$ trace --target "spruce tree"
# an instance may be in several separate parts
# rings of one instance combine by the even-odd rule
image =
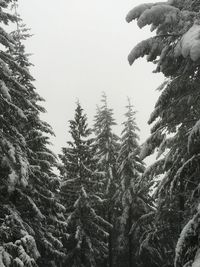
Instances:
[[[107,102],[107,98],[105,94],[103,94],[102,99],[102,106],[97,108],[97,113],[95,117],[94,131],[95,135],[93,144],[95,152],[96,168],[96,173],[100,175],[101,187],[101,191],[103,199],[105,199],[103,208],[101,212],[103,217],[111,224],[113,224],[115,206],[113,197],[118,186],[118,181],[116,161],[118,153],[119,145],[119,140],[118,136],[113,133],[112,127],[116,124],[113,118],[113,113],[112,109],[108,108]],[[107,262],[107,266],[112,267],[114,263],[114,241],[115,230],[110,230],[109,235],[109,254]]]
[[[89,195],[85,191],[84,187],[81,187],[78,198],[74,204],[74,209],[67,219],[68,229],[69,235],[67,239],[66,244],[68,251],[66,262],[69,266],[78,267],[94,267],[99,266],[104,258],[106,258],[108,253],[107,241],[108,237],[108,229],[112,226],[107,222],[102,217],[98,216],[93,207],[91,199]]]
[[[136,112],[133,110],[133,106],[131,104],[129,99],[128,101],[127,111],[125,115],[126,120],[123,124],[124,127],[122,132],[121,139],[119,154],[117,162],[118,164],[118,174],[120,178],[120,182],[115,198],[117,203],[121,208],[119,224],[119,240],[122,252],[119,258],[124,266],[133,266],[133,262],[137,263],[136,262],[136,257],[133,257],[137,250],[136,240],[134,240],[133,236],[130,232],[133,224],[144,214],[150,210],[150,200],[148,204],[148,191],[142,194],[146,185],[141,179],[143,173],[145,168],[143,163],[139,156],[140,152],[140,147],[138,142],[139,138],[138,133],[139,129],[136,124],[135,117]]]
[[[66,209],[70,211],[73,210],[73,206],[78,197],[81,188],[83,185],[86,191],[92,193],[92,181],[90,177],[92,176],[92,164],[93,164],[90,144],[91,146],[92,139],[90,138],[91,130],[88,126],[87,122],[87,118],[85,114],[83,114],[83,109],[78,101],[75,113],[74,120],[69,120],[70,128],[69,133],[70,133],[72,140],[67,142],[68,147],[62,147],[62,152],[59,156],[62,162],[59,168],[63,177],[61,196],[68,202],[65,202]]]
[[[68,236],[62,239],[68,251],[66,260],[66,264],[76,267],[94,267],[104,259],[107,255],[107,231],[110,229],[111,225],[98,215],[97,216],[96,208],[99,204],[100,199],[98,189],[98,181],[94,172],[94,163],[91,144],[92,140],[90,137],[91,131],[89,127],[88,129],[87,119],[79,102],[78,101],[75,113],[74,120],[70,120],[70,127],[71,141],[67,141],[68,147],[62,149],[63,154],[59,155],[62,162],[59,168],[61,172],[62,178],[61,190],[60,194],[62,203],[66,206],[66,220]]]
[[[162,72],[167,78],[165,82],[159,89],[161,93],[154,110],[150,118],[149,123],[155,122],[152,128],[150,137],[143,148],[143,157],[148,156],[156,149],[158,149],[158,157],[163,156],[153,166],[153,178],[159,173],[163,173],[164,175],[159,184],[156,194],[158,206],[158,225],[162,225],[162,230],[159,228],[157,232],[160,241],[165,234],[165,241],[170,233],[172,237],[170,248],[170,264],[173,265],[173,254],[179,233],[182,229],[182,233],[176,248],[175,266],[192,266],[196,255],[198,259],[198,251],[199,245],[197,240],[199,236],[198,230],[199,224],[197,223],[199,214],[197,207],[199,201],[197,192],[199,184],[198,180],[199,176],[199,108],[199,61],[200,57],[199,48],[199,12],[200,1],[179,1],[174,0],[165,3],[145,4],[139,6],[130,11],[126,18],[128,22],[137,19],[139,28],[141,28],[148,24],[152,24],[152,30],[156,30],[155,36],[139,43],[132,51],[129,56],[130,65],[138,58],[147,54],[147,60],[156,64],[156,72]],[[165,257],[166,253],[162,251],[162,257]],[[163,245],[159,243],[158,247]],[[192,221],[189,220],[193,217]]]
[[[97,161],[97,169],[100,173],[101,170],[104,174],[104,178],[102,182],[104,186],[103,191],[105,192],[105,196],[109,198],[113,195],[117,186],[116,165],[116,160],[118,152],[119,146],[119,137],[113,133],[112,127],[116,124],[113,118],[113,113],[112,109],[108,108],[107,103],[107,98],[105,94],[103,94],[102,99],[102,106],[97,109],[97,113],[95,117],[94,131],[95,135],[93,145],[96,151],[95,153],[95,157]]]
[[[12,265],[20,266],[26,263],[28,266],[36,266],[36,261],[39,257],[39,253],[33,236],[33,232],[29,231],[29,227],[22,218],[20,213],[13,200],[13,192],[18,188],[24,190],[28,184],[29,164],[27,157],[26,141],[20,126],[25,123],[27,120],[25,113],[25,109],[22,103],[27,103],[26,96],[30,94],[26,90],[23,84],[18,82],[14,73],[15,73],[20,77],[31,77],[25,68],[21,68],[15,61],[15,59],[6,51],[10,50],[14,51],[16,43],[12,36],[3,29],[4,25],[8,25],[12,22],[17,22],[17,17],[8,12],[13,1],[0,1],[0,12],[1,34],[0,42],[1,44],[0,59],[1,63],[0,70],[0,140],[0,177],[1,181],[0,196],[0,264],[5,267]]]
[[[36,259],[39,266],[44,266],[44,262],[50,266],[57,261],[61,261],[65,255],[62,249],[62,245],[60,238],[61,233],[60,228],[65,229],[64,218],[62,214],[64,207],[55,200],[55,191],[59,185],[58,180],[53,173],[52,168],[55,164],[56,158],[48,148],[49,138],[46,134],[53,133],[49,125],[39,119],[40,113],[45,111],[37,102],[43,99],[36,93],[33,83],[33,79],[29,72],[29,68],[31,64],[28,59],[22,40],[29,36],[19,23],[20,19],[18,15],[12,16],[5,13],[1,15],[7,25],[6,16],[16,22],[17,26],[17,30],[11,33],[9,37],[10,46],[6,46],[6,50],[1,52],[4,57],[4,62],[2,58],[2,82],[8,86],[4,88],[9,96],[9,101],[2,93],[1,98],[4,103],[5,107],[1,116],[2,120],[2,142],[5,146],[1,147],[1,175],[2,183],[5,179],[5,186],[2,186],[1,203],[1,210],[2,226],[1,224],[2,255],[9,253],[11,266],[19,265],[36,266]],[[17,4],[16,1],[6,1],[14,4],[15,8]],[[8,143],[10,147],[10,153],[8,147]],[[6,66],[7,73],[4,71]]]

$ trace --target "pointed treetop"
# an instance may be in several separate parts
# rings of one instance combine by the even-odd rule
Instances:
[[[128,96],[127,95],[127,99],[128,105],[127,106],[128,108],[132,108],[133,106],[131,102],[131,98]]]
[[[80,102],[78,96],[76,99],[76,102],[75,102],[77,106],[80,106]]]
[[[126,132],[127,130],[132,132],[133,131],[134,131],[134,136],[136,136],[137,134],[136,135],[135,131],[139,131],[139,128],[137,127],[136,120],[135,116],[136,112],[133,108],[134,107],[131,103],[131,101],[129,97],[128,99],[128,103],[126,107],[127,111],[125,114],[125,116],[127,119],[126,121],[122,123],[125,127],[122,132],[122,134]],[[140,138],[137,136],[137,140],[138,139]]]
[[[89,135],[91,131],[91,129],[88,129],[87,117],[85,113],[83,113],[83,109],[80,104],[79,99],[76,103],[77,106],[76,106],[74,118],[73,120],[69,120],[70,125],[70,129],[69,132],[74,136],[73,134],[76,133],[73,131],[77,131],[79,132],[78,137],[80,133],[83,137],[85,137]]]
[[[102,97],[101,102],[105,105],[103,105],[106,109],[107,107],[107,96],[105,92],[103,90],[102,95]]]
[[[127,98],[127,101],[128,103],[126,107],[128,111],[125,113],[125,116],[129,118],[133,118],[134,120],[136,119],[132,117],[138,112],[132,109],[134,109],[133,103],[132,105],[131,100],[128,96]]]

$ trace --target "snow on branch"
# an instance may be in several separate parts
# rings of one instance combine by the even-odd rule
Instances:
[[[152,180],[154,177],[164,173],[164,165],[165,159],[163,158],[159,160],[153,163],[153,164],[146,168],[146,169],[142,176],[143,178],[148,177],[148,180]]]
[[[193,61],[197,61],[200,57],[200,25],[198,24],[194,24],[182,37],[180,41],[176,45],[174,53],[175,57],[178,57],[182,55],[185,59],[186,58],[189,56],[192,60]]]
[[[193,261],[192,267],[199,267],[200,265],[200,249],[198,249],[196,253],[194,263]]]
[[[143,159],[150,155],[154,152],[156,147],[159,147],[163,140],[165,136],[161,131],[158,131],[154,133],[146,140],[146,142],[142,145],[140,154],[140,158]]]
[[[173,24],[177,22],[177,18],[180,11],[176,8],[168,5],[155,5],[157,6],[153,6],[149,9],[145,10],[139,18],[137,23],[140,28],[143,28],[144,26],[153,24],[155,27],[160,25],[161,24]]]
[[[139,19],[137,23],[140,28],[142,28],[147,25],[151,25],[152,23],[152,31],[156,28],[161,24],[169,24],[176,23],[180,12],[181,11],[177,8],[172,6],[167,3],[162,3],[164,2],[160,3],[154,3],[156,4],[149,3],[140,5],[132,9],[128,14],[126,18],[126,22],[130,22],[135,19]]]
[[[163,42],[157,38],[153,37],[155,38],[150,38],[139,43],[134,47],[128,56],[128,60],[130,65],[132,65],[136,59],[140,58],[138,57],[143,57],[146,55],[148,55],[148,61],[153,61],[157,56],[161,54],[163,47]]]
[[[176,247],[176,254],[174,264],[175,267],[181,266],[180,265],[185,257],[184,257],[187,253],[188,245],[190,248],[190,250],[196,250],[196,248],[194,247],[192,248],[192,239],[198,235],[197,231],[198,231],[200,215],[198,210],[196,215],[186,224],[181,233],[178,241]],[[195,264],[192,265],[192,267],[200,266]],[[185,264],[184,266],[186,266]]]
[[[151,8],[153,5],[153,3],[144,3],[146,4],[142,4],[138,6],[137,6],[130,11],[129,12],[126,17],[126,20],[128,23],[135,19],[139,18],[144,11]]]
[[[189,135],[188,140],[188,151],[190,154],[199,143],[200,133],[200,120],[198,120],[192,129]]]
[[[0,82],[0,92],[3,96],[5,98],[9,101],[11,101],[11,97],[9,93],[9,90],[6,85],[1,79]]]
[[[178,170],[171,183],[170,188],[170,194],[172,195],[173,190],[175,186],[175,185],[179,179],[184,179],[186,175],[188,175],[195,171],[196,169],[199,165],[200,154],[196,154],[198,155],[194,155],[183,164],[182,165]]]

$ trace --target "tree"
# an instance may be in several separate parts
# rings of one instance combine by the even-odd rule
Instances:
[[[105,196],[108,196],[108,198],[112,195],[117,185],[116,180],[116,161],[119,145],[118,140],[119,142],[119,137],[112,132],[112,127],[116,124],[113,118],[113,113],[112,109],[108,108],[107,103],[107,98],[105,94],[103,94],[102,99],[102,107],[98,108],[97,113],[95,117],[94,131],[95,135],[94,143],[93,143],[96,150],[95,157],[97,160],[97,170],[104,172],[104,182],[103,180]]]
[[[78,101],[75,113],[74,120],[70,120],[70,132],[72,140],[68,142],[67,141],[68,147],[62,149],[63,154],[59,155],[62,162],[60,168],[63,179],[60,193],[62,202],[66,208],[66,220],[68,235],[63,241],[68,251],[66,262],[66,264],[76,267],[82,266],[89,267],[97,266],[97,263],[102,261],[107,254],[107,232],[111,226],[108,222],[96,214],[96,208],[101,200],[98,190],[98,181],[94,172],[94,163],[91,144],[92,140],[90,137],[91,131],[88,127],[87,118],[83,111],[79,102]]]
[[[62,214],[64,207],[55,200],[55,196],[59,183],[52,169],[56,161],[56,156],[48,149],[49,138],[46,134],[52,134],[52,130],[48,124],[40,120],[39,116],[44,110],[37,102],[43,99],[36,93],[35,88],[32,83],[34,79],[29,72],[29,68],[31,65],[25,52],[25,47],[22,43],[29,35],[24,27],[21,27],[19,23],[20,19],[15,11],[15,17],[5,13],[1,14],[2,20],[7,24],[10,18],[17,23],[17,30],[8,35],[10,45],[5,45],[6,50],[2,52],[2,72],[1,79],[5,93],[1,95],[2,107],[4,107],[1,112],[1,135],[2,141],[1,152],[1,178],[2,182],[1,207],[1,224],[0,228],[2,244],[1,254],[3,259],[8,252],[12,266],[21,266],[24,264],[31,266],[36,266],[36,260],[38,265],[44,266],[44,262],[50,266],[57,260],[61,261],[65,255],[60,240],[60,233],[59,228],[65,229],[64,218]],[[6,5],[6,2],[17,5],[16,1],[2,1],[1,5]],[[5,266],[11,266],[3,260]]]
[[[61,166],[59,167],[63,178],[61,194],[64,198],[66,202],[65,206],[69,211],[73,210],[73,206],[78,197],[81,188],[83,185],[86,191],[92,193],[92,181],[90,177],[92,176],[92,163],[91,147],[90,147],[92,140],[90,137],[91,131],[88,127],[87,118],[83,111],[79,102],[78,101],[75,113],[74,120],[70,120],[70,128],[69,132],[72,138],[72,141],[67,141],[68,147],[62,148],[62,154],[59,156],[62,162]]]
[[[192,235],[188,236],[188,220],[192,215],[194,221],[197,222],[198,212],[196,209],[198,201],[197,194],[199,171],[198,172],[199,161],[198,157],[199,149],[198,143],[199,107],[199,60],[200,56],[199,49],[199,26],[198,9],[200,5],[200,1],[177,1],[175,0],[162,3],[148,4],[143,4],[131,10],[127,16],[127,22],[138,19],[138,26],[141,28],[148,24],[152,24],[152,30],[156,30],[156,35],[138,44],[132,51],[129,56],[129,61],[131,65],[137,58],[147,55],[147,60],[151,61],[157,65],[155,72],[162,72],[167,79],[159,89],[161,93],[150,119],[149,123],[155,122],[152,128],[152,133],[143,150],[143,157],[148,156],[158,147],[158,156],[163,156],[163,158],[155,164],[159,173],[165,174],[160,183],[157,192],[160,214],[164,206],[166,211],[178,210],[178,216],[173,223],[174,231],[178,235],[183,227],[183,230],[176,251],[175,266],[191,266],[199,246],[197,241],[198,235],[198,224],[195,222],[195,229]],[[172,224],[169,229],[172,230]],[[171,249],[174,249],[173,244]]]
[[[113,224],[113,220],[114,212],[113,213],[114,203],[113,196],[118,185],[118,181],[116,163],[117,155],[119,146],[118,142],[119,138],[112,131],[112,127],[116,124],[113,118],[113,113],[112,109],[108,108],[107,103],[107,99],[105,94],[103,94],[102,99],[102,106],[97,109],[97,113],[95,119],[94,130],[95,136],[93,146],[94,146],[96,163],[96,173],[102,174],[101,177],[101,191],[102,195],[105,200],[103,209],[102,214],[103,218],[107,220],[111,224]],[[108,266],[113,267],[113,248],[114,250],[113,230],[110,230],[109,237],[109,249]]]
[[[69,228],[69,236],[67,240],[68,253],[66,263],[74,267],[96,267],[102,260],[102,256],[103,258],[107,257],[108,247],[107,249],[107,244],[108,232],[105,230],[108,229],[112,226],[101,217],[97,215],[94,209],[91,204],[92,203],[90,198],[82,186],[77,200],[74,204],[74,210],[69,216],[66,223],[68,224]]]
[[[133,238],[132,234],[129,234],[132,227],[133,223],[137,221],[142,214],[150,210],[144,200],[147,196],[141,195],[140,197],[142,187],[144,188],[144,182],[142,186],[141,176],[145,169],[144,164],[139,158],[140,148],[138,141],[139,137],[137,133],[139,129],[136,124],[135,120],[135,116],[136,112],[134,111],[129,99],[128,100],[127,111],[125,115],[126,121],[123,123],[124,127],[122,134],[119,153],[117,162],[118,164],[118,175],[120,178],[120,183],[115,197],[116,201],[121,208],[119,232],[120,237],[119,240],[122,244],[118,244],[122,246],[122,253],[127,256],[122,258],[124,266],[133,266],[133,255],[135,250],[136,243]],[[126,262],[125,258],[128,258],[128,261]],[[120,254],[120,259],[122,256]],[[136,262],[136,258],[134,261]]]
[[[21,103],[26,102],[25,89],[23,84],[19,83],[13,74],[14,72],[18,74],[19,77],[28,77],[30,76],[26,69],[22,68],[16,63],[14,59],[6,50],[14,50],[15,40],[3,29],[3,25],[7,25],[17,21],[17,17],[9,13],[8,11],[13,1],[1,1],[0,5],[1,9],[0,10],[1,36],[0,41],[1,45],[0,58],[1,63],[0,70],[0,155],[0,177],[1,181],[0,196],[0,264],[7,267],[12,264],[21,265],[26,262],[30,266],[36,266],[36,261],[39,257],[39,253],[33,236],[30,232],[26,223],[22,218],[17,208],[13,203],[11,196],[16,187],[17,188],[25,189],[28,183],[29,163],[27,159],[26,142],[21,129],[21,124],[25,123],[27,119],[24,112],[25,110]],[[27,96],[30,92],[26,92]]]

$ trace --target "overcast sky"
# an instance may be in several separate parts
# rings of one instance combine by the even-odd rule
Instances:
[[[31,28],[34,35],[27,43],[27,51],[34,54],[30,60],[36,65],[32,70],[33,75],[36,80],[35,84],[40,95],[45,98],[46,102],[44,105],[48,111],[42,118],[49,122],[53,128],[56,136],[53,140],[55,153],[60,152],[60,148],[66,144],[67,138],[68,120],[73,118],[76,100],[78,97],[82,105],[89,118],[91,125],[97,104],[101,101],[101,92],[105,91],[108,97],[108,104],[114,109],[115,119],[120,125],[122,122],[128,95],[132,100],[132,102],[137,110],[137,123],[141,130],[141,141],[148,137],[149,129],[147,121],[152,110],[158,95],[155,90],[164,79],[160,74],[152,74],[152,70],[156,67],[142,59],[138,60],[131,68],[127,60],[128,53],[138,42],[150,37],[149,28],[140,30],[137,26],[135,22],[129,24],[125,21],[125,17],[129,10],[142,2],[137,0],[59,0],[55,1],[51,0],[19,0],[19,12],[27,26]],[[144,2],[152,2],[147,0]]]

